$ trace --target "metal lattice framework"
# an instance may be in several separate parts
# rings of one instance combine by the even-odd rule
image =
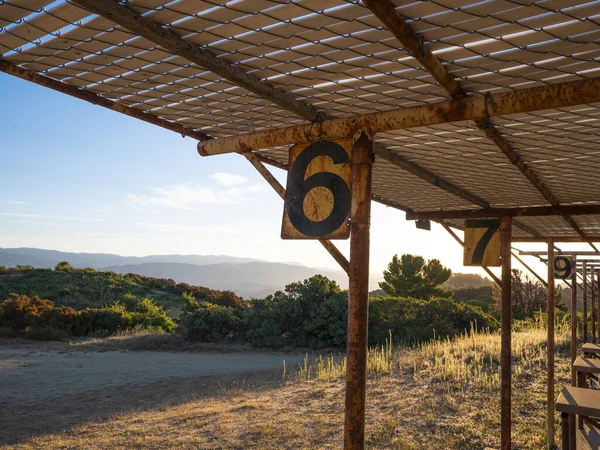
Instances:
[[[288,1],[275,0],[209,1],[131,0],[125,5],[108,0],[13,0],[0,2],[0,69],[160,125],[197,139],[220,138],[334,117],[344,117],[428,104],[478,93],[512,91],[600,76],[600,7],[597,1],[573,0],[526,1],[522,0],[396,2],[324,0]],[[382,132],[376,135],[373,196],[377,201],[409,211],[586,204],[600,204],[599,152],[600,114],[599,103],[584,103],[576,106]],[[514,219],[514,238],[547,237],[582,239],[600,235],[600,222],[596,215]],[[288,148],[269,148],[256,153],[261,160],[285,168]],[[461,227],[461,221],[449,221],[449,225]]]

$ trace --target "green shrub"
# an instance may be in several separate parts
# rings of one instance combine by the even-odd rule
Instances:
[[[88,309],[79,312],[75,319],[73,327],[73,334],[79,336],[87,336],[94,332],[101,330],[106,331],[109,335],[115,333],[119,330],[128,328],[128,320],[119,312],[106,309]]]
[[[488,329],[492,331],[498,329],[499,325],[496,319],[475,306],[446,299],[417,300],[410,298],[387,298],[383,299],[374,299],[370,303],[369,329],[370,327],[369,341],[372,345],[384,343],[390,332],[391,332],[397,342],[414,343],[426,341],[436,337],[442,338],[455,336],[469,330],[474,326],[480,329]]]
[[[62,341],[67,339],[68,335],[65,331],[56,329],[51,327],[44,327],[42,328],[33,328],[26,333],[25,336],[26,338],[34,340],[47,341]]]
[[[181,319],[181,333],[187,339],[202,342],[220,342],[228,338],[233,338],[239,333],[243,331],[244,323],[241,311],[236,308],[216,305],[208,302],[200,302],[197,310],[193,312],[188,312],[183,315]]]

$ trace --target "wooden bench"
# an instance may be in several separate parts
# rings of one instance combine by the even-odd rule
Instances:
[[[576,430],[576,437],[577,441],[576,448],[572,447],[569,437],[569,415],[576,415],[595,422],[592,418],[600,418],[600,391],[569,386],[563,388],[556,403],[556,410],[561,413],[562,441],[562,450],[600,449],[600,441],[596,427],[587,426],[583,429]]]
[[[600,374],[600,359],[596,358],[590,358],[578,357],[573,364],[573,368],[574,368],[577,375],[577,386],[582,388],[586,387],[586,380],[588,377],[596,381],[597,381]]]
[[[599,357],[600,359],[600,344],[587,343],[582,346],[582,350],[584,354],[585,357]]]

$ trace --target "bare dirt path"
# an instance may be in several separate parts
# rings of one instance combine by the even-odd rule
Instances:
[[[276,369],[283,369],[283,359],[288,364],[296,364],[302,360],[302,356],[242,353],[211,354],[144,351],[140,352],[126,351],[52,351],[27,348],[0,348],[0,408],[11,402],[34,400],[119,386],[140,385],[180,378],[232,375],[248,372]]]
[[[214,395],[222,386],[236,382],[245,383],[245,379],[267,371],[276,372],[283,369],[283,360],[289,369],[302,361],[304,355],[290,354],[161,352],[153,351],[102,350],[84,351],[78,349],[26,346],[0,346],[0,424],[0,444],[21,442],[28,437],[67,429],[76,424],[94,420],[102,420],[108,416],[135,410],[160,408],[167,404],[179,403],[196,398]]]

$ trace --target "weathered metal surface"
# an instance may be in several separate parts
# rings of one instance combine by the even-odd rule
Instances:
[[[558,279],[567,279],[571,276],[574,269],[572,257],[568,255],[559,255],[552,258],[553,263],[552,265],[553,269],[554,277]]]
[[[430,211],[415,211],[406,215],[407,220],[440,220],[501,217],[505,216],[516,217],[545,216],[563,216],[564,214],[583,215],[587,215],[600,214],[600,204],[591,205],[587,204],[580,204],[576,205],[564,205],[515,208],[497,208],[462,210]],[[589,238],[589,236],[585,238],[586,243]]]
[[[583,342],[586,343],[588,342],[588,323],[587,325],[588,319],[588,271],[587,262],[583,262],[583,295],[582,302],[583,302],[582,306],[583,312],[582,310],[583,316]]]
[[[347,239],[350,234],[349,220],[351,201],[351,156],[352,138],[331,141],[317,141],[307,144],[299,144],[289,149],[289,165],[281,237],[285,239]]]
[[[571,293],[571,341],[570,345],[571,355],[571,378],[572,386],[576,386],[576,374],[574,369],[572,365],[574,363],[577,353],[577,319],[576,315],[577,309],[577,271],[572,269],[571,278],[571,282],[572,286]],[[575,265],[576,263],[576,258],[573,254],[572,259],[572,264]]]
[[[592,324],[592,331],[591,335],[592,343],[596,343],[596,281],[595,270],[593,267],[590,271],[591,308],[591,312],[590,312]]]
[[[285,200],[285,190],[283,187],[267,169],[261,162],[256,154],[250,153],[246,153],[245,155],[249,161],[272,187],[283,200]],[[320,242],[336,261],[345,272],[349,274],[349,262],[339,250],[335,246],[335,245],[328,240],[320,239]]]
[[[555,349],[555,336],[554,323],[555,301],[555,289],[554,268],[549,263],[547,266],[547,356],[547,425],[548,449],[553,450],[555,441],[554,438],[554,406],[555,400],[554,395]],[[554,260],[554,241],[548,240],[548,256],[549,260]]]
[[[597,301],[595,315],[596,313],[597,333],[597,342],[600,343],[600,269],[596,271],[597,289]]]
[[[345,408],[344,450],[360,450],[364,448],[365,425],[366,377],[368,319],[368,294],[371,190],[373,157],[372,148],[372,138],[364,132],[360,132],[355,138],[352,153],[352,193],[350,261],[347,354],[347,364]]]
[[[500,225],[500,219],[466,219],[464,227],[465,234],[464,240],[463,265],[468,266],[501,266],[500,235],[499,231]]]
[[[502,217],[500,227],[500,239],[502,263],[502,292],[501,315],[501,450],[510,450],[511,446],[511,406],[512,402],[511,395],[512,363],[512,355],[511,332],[512,322],[511,299],[511,217]]]
[[[129,116],[152,124],[178,133],[182,135],[191,137],[200,141],[207,140],[212,138],[204,133],[185,127],[179,124],[162,119],[152,114],[123,105],[100,96],[92,92],[79,89],[72,85],[67,84],[45,76],[31,70],[17,66],[7,61],[0,60],[0,71],[37,84],[91,103]]]
[[[464,243],[452,229],[444,222],[440,222],[440,225],[459,243],[464,249]],[[482,267],[490,277],[494,280],[497,285],[497,286],[501,288],[501,282],[499,278],[486,266],[482,266]]]
[[[183,57],[194,63],[219,75],[235,84],[272,101],[276,104],[313,122],[324,119],[317,110],[310,106],[297,100],[293,95],[280,91],[268,83],[246,72],[238,66],[234,66],[223,59],[204,49],[186,40],[170,28],[166,28],[115,0],[73,0],[74,3],[94,13],[106,18],[178,55]]]
[[[352,135],[355,130],[364,129],[372,134],[377,132],[418,127],[443,123],[477,119],[486,117],[486,109],[490,116],[497,116],[571,106],[600,101],[600,77],[595,78],[518,90],[498,92],[489,95],[473,94],[461,99],[454,99],[407,108],[327,120],[316,123],[287,127],[217,139],[199,143],[199,151],[203,156],[269,148],[320,139],[332,139]],[[495,108],[485,108],[493,102]]]

